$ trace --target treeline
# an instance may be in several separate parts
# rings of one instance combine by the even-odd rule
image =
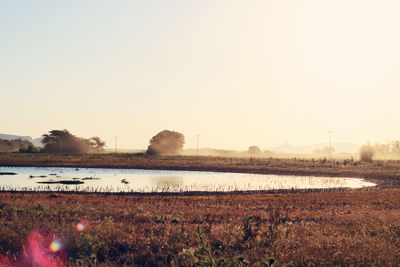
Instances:
[[[373,145],[372,146],[369,142],[361,147],[360,150],[360,160],[363,161],[371,161],[374,159],[400,159],[400,141],[394,140],[396,141],[389,141],[384,144],[377,143]]]
[[[93,152],[99,153],[104,151],[105,142],[104,142],[98,137],[94,137],[87,139],[73,135],[67,130],[51,130],[48,135],[44,133],[42,142],[45,146],[40,151],[47,153],[74,153],[81,154]]]
[[[0,152],[36,152],[38,151],[36,147],[30,142],[26,140],[19,139],[11,140],[0,139]]]
[[[400,141],[394,140],[396,141],[389,141],[384,144],[376,143],[376,144],[372,146],[377,157],[400,157]]]
[[[48,133],[42,135],[42,141],[43,147],[37,148],[29,141],[19,139],[10,141],[0,139],[0,152],[30,152],[57,153],[74,154],[97,153],[101,153],[105,151],[105,142],[98,137],[84,138],[73,135],[68,130],[64,129],[65,130],[52,130]],[[178,132],[168,130],[164,130],[152,137],[149,142],[150,144],[145,154],[153,156],[160,155],[175,155],[181,153],[185,142],[184,135]]]
[[[98,137],[93,137],[88,139],[76,136],[72,134],[67,130],[52,130],[47,134],[42,135],[43,139],[42,138],[43,147],[39,148],[35,147],[32,143],[26,140],[18,139],[12,140],[8,140],[0,139],[0,152],[14,152],[35,153],[37,152],[50,153],[83,154],[88,153],[99,153],[104,152],[105,142]]]

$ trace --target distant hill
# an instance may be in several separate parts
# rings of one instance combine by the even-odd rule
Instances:
[[[19,139],[26,140],[31,142],[33,141],[32,137],[28,136],[21,136],[6,134],[0,134],[0,139],[9,140],[14,140]]]
[[[286,144],[282,144],[282,145],[270,148],[269,150],[273,152],[280,153],[290,154],[297,153],[296,150],[296,148],[289,143],[284,143]]]
[[[32,143],[37,147],[42,147],[44,146],[42,142],[43,138],[34,138]]]
[[[319,149],[321,150],[326,147],[329,147],[330,143],[318,143],[310,145],[308,145],[294,146],[288,143],[286,143],[280,146],[269,148],[270,151],[278,153],[295,154],[312,154],[314,150]],[[353,154],[358,152],[360,148],[360,146],[354,143],[332,143],[332,147],[335,149],[335,153],[349,153]]]
[[[0,139],[9,140],[14,140],[19,139],[26,140],[32,143],[37,147],[41,147],[44,145],[41,143],[42,139],[43,138],[36,138],[34,139],[30,136],[22,136],[7,134],[0,134]]]

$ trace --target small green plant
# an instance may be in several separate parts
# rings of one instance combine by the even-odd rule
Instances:
[[[216,266],[215,261],[212,255],[212,250],[210,244],[206,241],[205,236],[202,230],[201,226],[197,226],[196,231],[198,237],[200,241],[201,247],[200,252],[201,254],[206,255],[206,259],[202,264],[209,266],[215,267]]]

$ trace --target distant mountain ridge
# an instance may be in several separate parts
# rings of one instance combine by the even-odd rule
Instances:
[[[30,136],[22,136],[7,134],[0,134],[0,139],[9,140],[14,140],[19,139],[26,140],[32,143],[37,147],[43,147],[42,140],[42,138],[36,138],[34,139]]]

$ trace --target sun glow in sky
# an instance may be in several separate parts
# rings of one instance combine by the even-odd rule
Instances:
[[[145,148],[153,135],[164,129],[179,131],[185,135],[187,148],[196,147],[196,135],[200,134],[200,147],[245,149],[252,144],[265,148],[288,142],[295,144],[309,144],[329,141],[328,130],[334,130],[334,142],[383,142],[388,139],[400,139],[399,101],[400,97],[400,37],[398,30],[400,23],[400,1],[341,0],[331,1],[312,0],[292,1],[216,1],[212,0],[194,1],[17,1],[7,0],[0,3],[0,109],[2,116],[0,132],[37,137],[53,129],[68,129],[74,134],[84,137],[99,136],[112,148],[114,136],[119,136],[119,148]]]

